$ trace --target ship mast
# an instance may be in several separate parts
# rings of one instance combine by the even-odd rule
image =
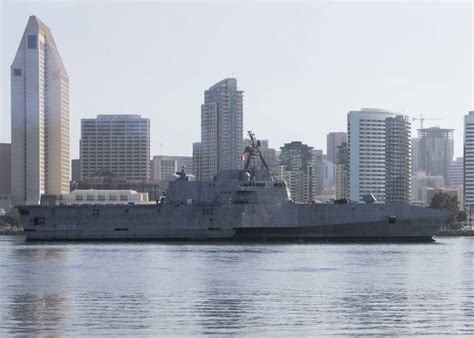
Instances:
[[[248,135],[249,135],[251,141],[250,145],[246,147],[243,154],[244,166],[243,170],[248,171],[250,166],[251,161],[255,158],[256,155],[258,155],[263,164],[268,171],[270,169],[269,168],[260,151],[261,143],[261,141],[256,139],[255,135],[252,131],[248,131]]]

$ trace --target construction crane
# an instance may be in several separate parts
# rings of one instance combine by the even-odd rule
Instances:
[[[423,123],[426,120],[434,121],[438,120],[442,120],[443,119],[429,118],[424,118],[422,114],[420,114],[419,117],[414,117],[413,116],[412,121],[416,121],[416,120],[420,121],[420,129],[422,129],[424,128]]]

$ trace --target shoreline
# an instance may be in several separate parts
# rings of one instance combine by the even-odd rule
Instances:
[[[13,227],[3,227],[5,228],[0,228],[0,236],[2,235],[6,235],[10,236],[15,235],[24,235],[24,233],[23,228]]]
[[[457,230],[440,230],[435,233],[434,236],[443,237],[469,237],[474,236],[474,230],[465,230],[459,229]]]

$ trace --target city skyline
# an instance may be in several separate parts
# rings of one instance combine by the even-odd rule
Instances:
[[[462,116],[471,109],[472,87],[468,74],[473,65],[468,27],[472,22],[471,4],[371,4],[337,4],[330,6],[324,3],[271,6],[269,27],[247,42],[237,35],[238,27],[229,26],[234,45],[254,48],[253,59],[244,56],[242,52],[224,42],[231,49],[223,52],[229,58],[224,63],[212,57],[209,63],[198,57],[176,74],[160,74],[147,56],[140,65],[147,65],[147,72],[125,72],[110,73],[110,67],[120,61],[132,62],[134,53],[119,57],[115,36],[108,35],[106,25],[114,16],[127,18],[125,23],[117,27],[121,34],[138,34],[137,44],[150,37],[147,25],[137,21],[138,14],[146,16],[145,9],[154,9],[161,14],[179,15],[186,26],[177,33],[189,46],[171,44],[174,26],[166,19],[171,37],[155,36],[163,50],[182,51],[198,45],[190,39],[209,30],[208,25],[199,26],[194,33],[188,30],[195,22],[190,16],[194,5],[148,4],[134,7],[126,17],[127,5],[69,4],[49,7],[31,3],[19,4],[2,4],[2,89],[2,121],[10,120],[9,88],[4,78],[14,53],[11,46],[16,44],[29,14],[37,14],[57,35],[56,40],[71,78],[71,126],[83,118],[93,117],[100,113],[136,113],[151,119],[151,154],[172,154],[191,155],[192,142],[199,139],[199,124],[202,89],[223,78],[235,77],[245,91],[244,130],[253,129],[259,137],[271,140],[275,148],[292,140],[299,140],[317,148],[324,148],[327,132],[345,130],[347,112],[362,107],[386,108],[415,117],[422,113],[427,117],[445,118],[433,124],[455,129],[455,156],[462,156]],[[217,23],[238,23],[239,15],[247,13],[250,5],[252,12],[248,25],[254,27],[259,13],[268,8],[263,4],[208,5],[197,15],[201,19],[211,14],[222,14]],[[286,22],[302,21],[279,40],[268,34],[285,12],[290,14]],[[381,59],[369,57],[373,48],[394,44],[404,48],[401,38],[410,38],[406,43],[410,49],[392,57],[385,51]],[[320,19],[326,17],[356,23],[353,41],[349,41],[340,29],[331,34],[334,23]],[[353,20],[365,10],[387,24],[375,32],[364,21]],[[425,25],[411,38],[407,35],[415,21],[416,13],[431,12],[421,19]],[[424,79],[429,68],[450,60],[458,62],[439,70],[439,76]],[[79,132],[71,128],[71,158],[77,158],[79,151]],[[392,27],[397,16],[407,9],[411,11],[404,27]],[[165,52],[169,64],[161,64],[166,68],[179,66],[180,56]],[[95,53],[80,64],[76,51],[90,47]],[[413,52],[431,51],[430,58],[424,66],[419,62],[422,55]],[[142,51],[155,55],[157,49],[148,44],[139,44]],[[10,142],[9,131],[2,125],[0,142]],[[360,53],[342,58],[337,52],[355,49]],[[85,80],[99,74],[97,81],[84,88]],[[329,40],[333,33],[342,43],[334,47]],[[265,43],[263,54],[254,40],[264,39]],[[57,13],[62,13],[67,22],[63,24],[55,18]],[[106,37],[110,43],[100,47],[97,40]],[[269,81],[269,75],[276,71],[279,81]],[[111,13],[101,21],[95,19],[105,11]],[[86,22],[94,22],[94,37]],[[94,89],[102,94],[94,98],[89,90]],[[342,67],[340,72],[328,74],[335,67]],[[269,53],[275,61],[265,65]],[[130,32],[122,32],[125,24],[136,23],[126,27]],[[386,80],[382,89],[377,79]],[[90,8],[98,8],[97,14],[91,14]],[[155,88],[148,88],[149,80],[154,82]],[[331,63],[326,63],[331,55],[335,60]],[[292,66],[297,59],[302,65]],[[78,18],[69,18],[74,11]],[[298,51],[305,52],[307,56],[300,56]],[[410,51],[413,60],[407,60]],[[295,119],[286,119],[289,113]],[[396,16],[387,20],[388,14]],[[111,59],[111,66],[104,60]],[[364,66],[357,72],[358,65]],[[391,93],[398,88],[401,92]]]

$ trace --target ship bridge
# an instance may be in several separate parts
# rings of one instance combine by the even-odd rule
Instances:
[[[216,175],[213,181],[193,181],[179,180],[170,183],[166,200],[167,203],[181,204],[208,204],[212,205],[231,204],[275,204],[289,201],[289,193],[285,183],[274,179],[268,170],[256,170],[252,171],[238,170],[225,170]]]

